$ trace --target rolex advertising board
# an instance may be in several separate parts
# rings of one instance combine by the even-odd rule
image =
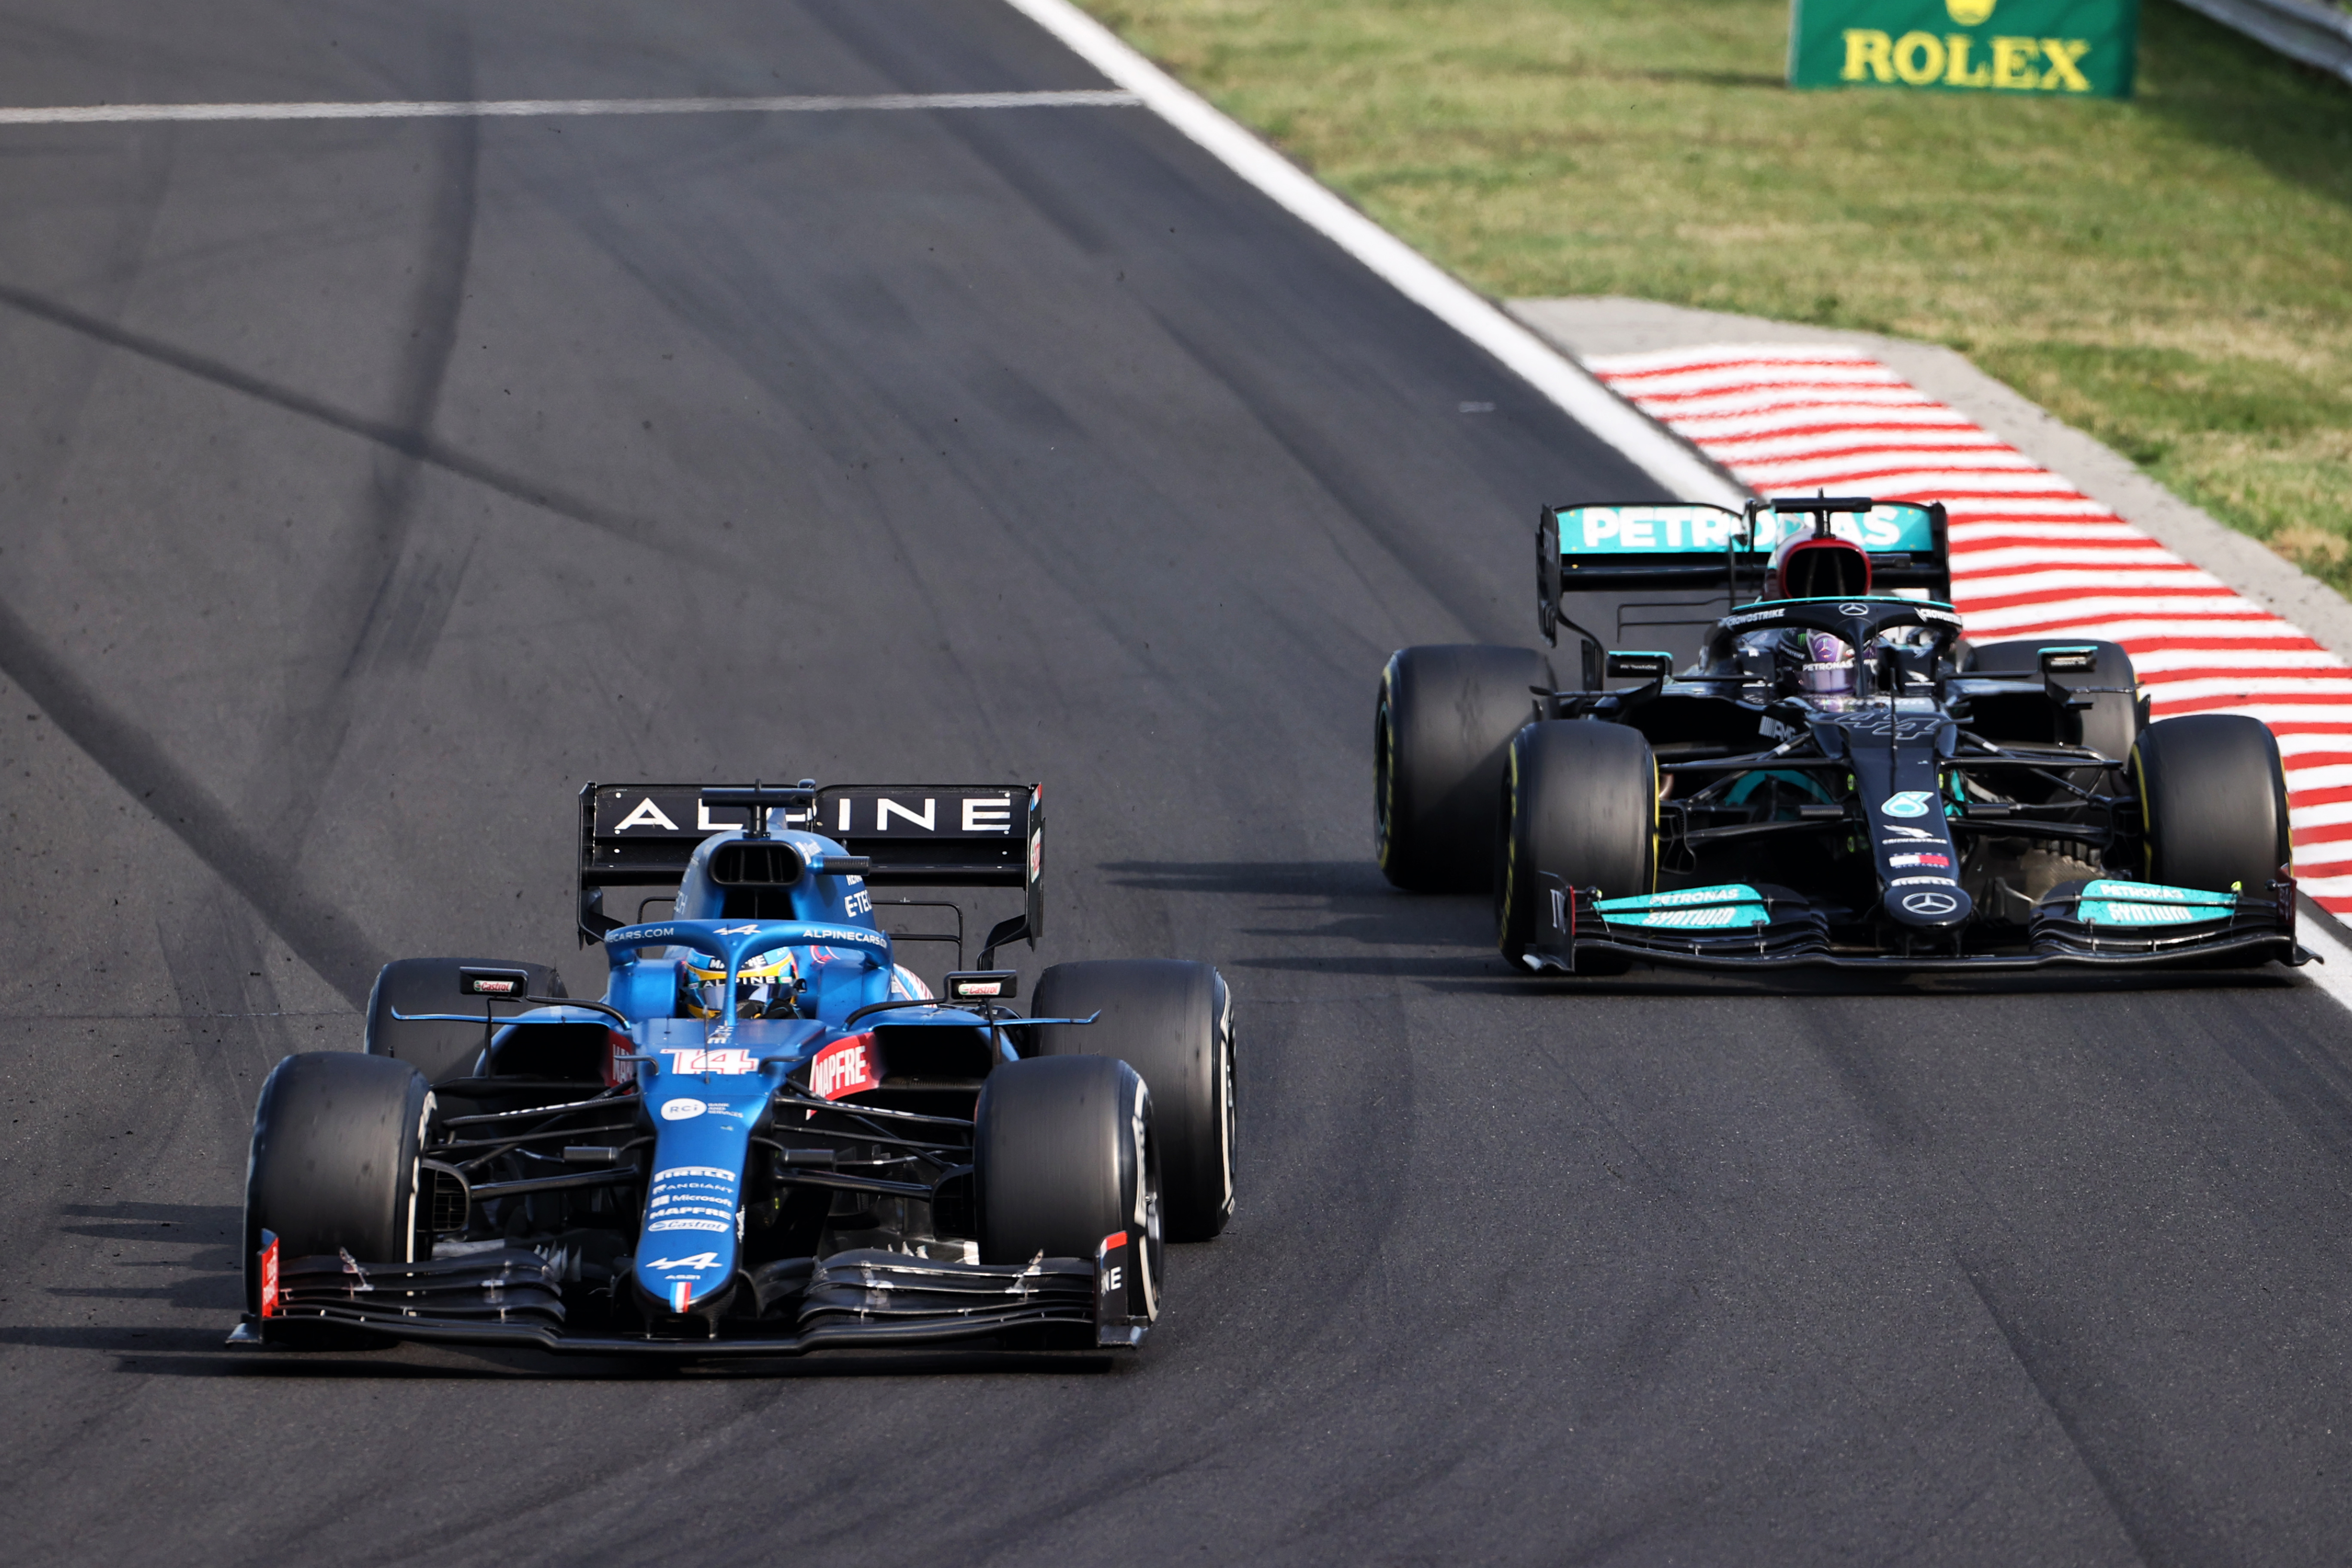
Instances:
[[[2013,95],[2129,97],[2134,82],[2139,0],[1793,0],[1790,77],[1793,87],[1881,87]]]

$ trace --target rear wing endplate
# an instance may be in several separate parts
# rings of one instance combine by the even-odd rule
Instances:
[[[1025,910],[991,931],[986,947],[1023,938],[1034,943],[1042,931],[1042,785],[845,785],[764,791],[787,804],[760,808],[739,803],[761,786],[675,784],[590,783],[580,794],[579,929],[585,943],[625,923],[602,912],[602,889],[612,886],[674,886],[679,882],[698,845],[713,834],[751,828],[753,810],[764,811],[767,830],[789,827],[823,834],[869,863],[860,874],[873,886],[1017,887],[1025,890]]]

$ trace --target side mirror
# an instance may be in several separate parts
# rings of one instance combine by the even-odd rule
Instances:
[[[1631,652],[1611,652],[1606,656],[1605,669],[1607,678],[1613,679],[1636,679],[1663,681],[1672,675],[1674,659],[1670,653],[1654,651],[1634,651]]]
[[[943,981],[949,999],[957,1001],[972,1000],[1001,1001],[1010,1000],[1017,995],[1018,976],[1015,971],[975,971],[950,973]]]
[[[525,971],[503,969],[464,967],[459,972],[461,994],[521,1000],[528,994],[529,976]]]
[[[2095,647],[2070,645],[2043,647],[2038,650],[2039,668],[2045,679],[2062,674],[2086,675],[2096,673],[2097,650]]]

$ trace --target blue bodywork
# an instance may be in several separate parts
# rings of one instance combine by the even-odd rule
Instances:
[[[665,1310],[683,1314],[734,1280],[743,1232],[742,1185],[754,1135],[761,1131],[788,1078],[827,1046],[850,1036],[850,1015],[871,1005],[926,997],[920,981],[897,965],[891,938],[877,927],[862,878],[824,872],[824,858],[844,857],[842,846],[820,835],[784,829],[763,842],[789,845],[812,868],[790,891],[791,919],[728,918],[728,890],[712,881],[709,862],[719,847],[746,839],[741,832],[718,834],[701,843],[685,871],[672,919],[619,928],[604,936],[610,966],[604,1004],[626,1018],[630,1065],[654,1133],[646,1211],[633,1263],[638,1287]],[[796,1018],[737,1017],[735,976],[747,960],[780,948],[791,949],[808,984]],[[680,949],[711,955],[726,964],[723,1013],[712,1020],[681,1016]],[[890,1026],[987,1027],[988,1019],[962,1008],[944,1005],[892,1010]],[[578,1019],[580,1009],[546,1008],[518,1019],[509,1031],[537,1022]],[[998,1047],[1009,1061],[1015,1055],[999,1030]]]

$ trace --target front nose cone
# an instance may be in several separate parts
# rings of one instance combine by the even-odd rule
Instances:
[[[1898,923],[1916,928],[1947,929],[1965,922],[1974,912],[1969,895],[1954,882],[1892,887],[1887,891],[1882,903],[1887,914]]]

